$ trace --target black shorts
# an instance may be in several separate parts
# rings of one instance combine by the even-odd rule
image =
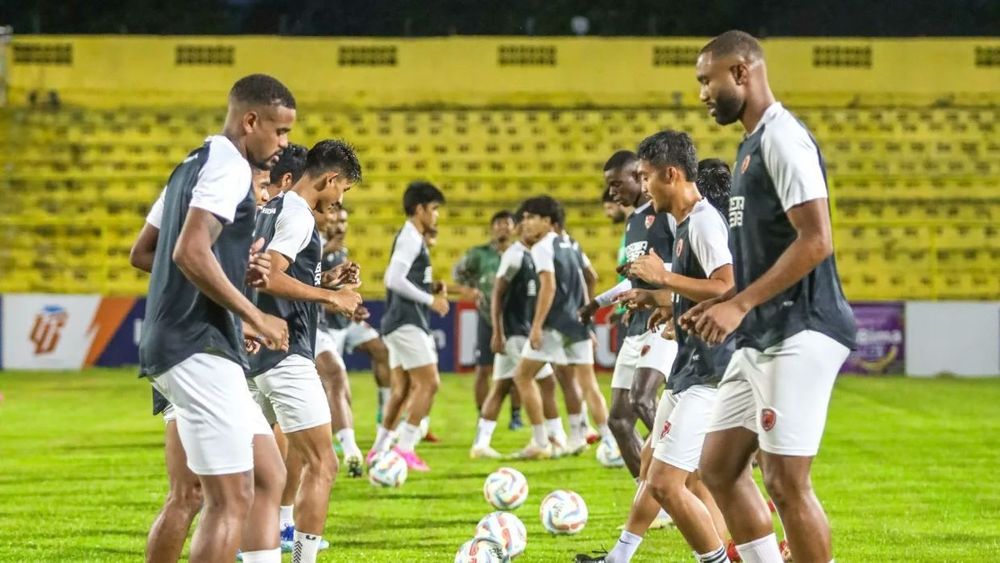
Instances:
[[[492,328],[481,315],[477,315],[477,341],[475,354],[477,366],[492,366],[494,361],[494,354],[491,349]]]

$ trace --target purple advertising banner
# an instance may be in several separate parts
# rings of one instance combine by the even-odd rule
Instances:
[[[849,357],[840,372],[862,375],[902,375],[904,370],[904,304],[900,302],[882,302],[878,303],[851,303],[857,325],[857,348]]]

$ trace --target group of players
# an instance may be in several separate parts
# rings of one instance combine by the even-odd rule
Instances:
[[[854,326],[833,262],[823,158],[807,130],[773,98],[762,51],[754,37],[733,30],[714,39],[701,51],[696,69],[703,99],[718,124],[741,122],[746,131],[732,175],[721,161],[698,161],[693,142],[686,133],[666,130],[642,140],[636,152],[616,152],[604,167],[609,198],[628,209],[619,284],[596,296],[596,276],[579,244],[566,233],[563,206],[547,195],[527,199],[514,212],[494,216],[492,245],[474,250],[454,270],[463,295],[480,305],[479,364],[476,392],[479,421],[470,457],[501,458],[490,442],[504,397],[513,399],[512,427],[520,425],[520,407],[530,421],[532,439],[515,457],[536,460],[581,452],[591,440],[621,455],[638,486],[625,528],[612,552],[577,561],[629,561],[660,511],[668,513],[700,562],[729,561],[723,540],[731,536],[740,557],[749,563],[782,561],[766,502],[750,476],[751,459],[759,463],[796,561],[832,561],[829,526],[810,485],[810,465],[818,450],[834,378],[853,344]],[[414,450],[427,433],[428,418],[440,380],[429,315],[448,313],[447,289],[433,278],[428,246],[433,243],[444,194],[429,182],[411,182],[402,198],[407,220],[395,238],[384,279],[387,297],[380,335],[364,322],[368,315],[357,292],[360,268],[346,256],[344,196],[361,177],[361,165],[349,144],[328,139],[307,150],[287,143],[296,113],[292,92],[268,75],[250,75],[233,85],[223,134],[210,137],[175,169],[133,246],[132,264],[152,273],[140,348],[141,374],[154,384],[154,408],[167,422],[167,466],[172,490],[148,537],[147,561],[177,561],[194,514],[202,514],[191,544],[191,560],[277,562],[284,546],[297,562],[313,562],[321,546],[330,492],[338,464],[331,439],[335,433],[351,475],[361,475],[365,462],[392,448],[417,472],[430,469]],[[371,355],[380,398],[377,437],[365,460],[355,440],[343,354],[347,346]],[[590,319],[600,306],[623,305],[621,344],[614,371],[610,412],[596,379]],[[569,432],[565,432],[556,400],[557,381],[563,392]],[[644,443],[635,426],[640,419],[651,433]]]

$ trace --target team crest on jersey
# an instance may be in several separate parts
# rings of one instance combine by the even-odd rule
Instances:
[[[679,238],[678,238],[675,245],[675,249],[674,251],[675,257],[680,257],[683,251],[683,240],[685,239]]]
[[[644,356],[650,351],[651,347],[651,346],[647,344],[642,347],[640,354],[640,356]]]
[[[655,221],[655,215],[647,215],[645,219],[645,225],[646,229],[649,229]]]
[[[775,425],[777,416],[776,412],[770,408],[765,408],[761,410],[761,416],[760,420],[761,426],[764,431],[768,431],[772,430]]]
[[[660,437],[661,440],[667,436],[671,428],[671,424],[669,420],[665,422],[663,428],[661,432]]]
[[[746,155],[742,162],[740,166],[740,172],[741,174],[745,173],[749,166],[751,159],[751,158],[750,154]]]

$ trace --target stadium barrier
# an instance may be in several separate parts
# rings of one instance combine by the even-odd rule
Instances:
[[[998,344],[1000,340],[1000,303],[920,302],[860,302],[852,304],[858,325],[858,348],[845,365],[843,372],[866,375],[932,375],[943,373],[966,375],[1000,375]],[[5,369],[48,370],[75,370],[92,366],[122,366],[138,364],[138,346],[145,309],[145,298],[55,294],[5,294],[0,297],[0,364]],[[439,352],[440,368],[445,372],[471,370],[475,364],[476,312],[472,303],[457,303],[445,317],[432,316],[432,328]],[[616,356],[614,331],[608,322],[609,309],[603,309],[595,318],[597,368],[612,369]],[[344,357],[349,369],[368,369],[368,357],[351,352]],[[365,301],[372,315],[370,323],[377,327],[385,306],[384,301]]]

